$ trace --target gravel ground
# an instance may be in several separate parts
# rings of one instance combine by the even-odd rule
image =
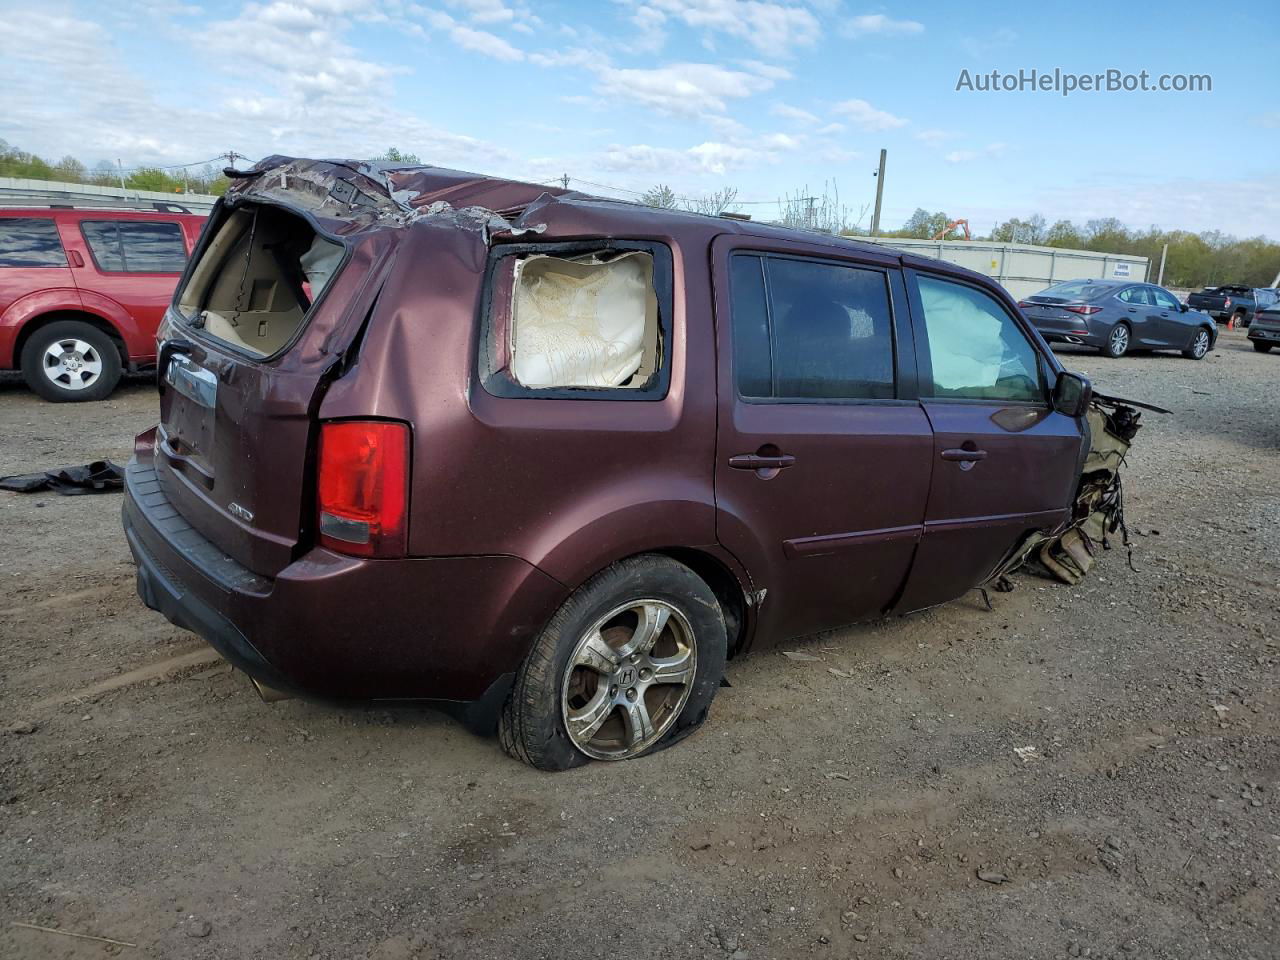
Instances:
[[[216,958],[790,958],[794,957],[1157,958],[1280,957],[1280,745],[1277,720],[1280,428],[1274,400],[1280,357],[1255,354],[1236,331],[1203,363],[1162,355],[1109,360],[1068,348],[1061,356],[1105,391],[1169,406],[1174,416],[1146,415],[1125,477],[1135,570],[1114,550],[1077,589],[1025,574],[989,613],[975,597],[915,616],[839,631],[789,645],[820,659],[798,663],[771,651],[734,661],[706,728],[676,748],[638,762],[541,775],[504,757],[496,745],[431,712],[262,703],[242,676],[137,601],[115,497],[0,496],[0,725],[0,957],[126,956]],[[135,383],[98,406],[49,406],[8,382],[0,385],[0,474],[127,455],[131,436],[156,418],[150,385]],[[17,922],[128,942],[123,947],[13,925]]]

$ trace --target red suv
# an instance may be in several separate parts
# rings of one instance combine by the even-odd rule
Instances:
[[[206,218],[192,214],[92,209],[6,209],[0,209],[0,370],[20,369],[32,390],[52,401],[86,401],[103,399],[111,393],[125,369],[133,371],[155,362],[155,333]]]
[[[1088,381],[1064,370],[1001,287],[961,267],[847,239],[616,202],[458,172],[272,157],[242,175],[215,210],[160,332],[160,425],[139,436],[127,471],[124,524],[144,602],[202,636],[264,687],[330,697],[431,700],[500,735],[508,752],[543,769],[639,756],[674,741],[703,722],[729,657],[763,643],[950,601],[994,577],[1039,535],[1068,523],[1086,449]]]

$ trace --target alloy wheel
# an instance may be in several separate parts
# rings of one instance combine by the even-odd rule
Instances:
[[[620,760],[639,755],[663,736],[679,716],[692,689],[698,663],[694,633],[683,613],[669,602],[655,599],[639,599],[615,608],[599,620],[582,636],[571,654],[562,681],[561,710],[565,728],[574,746],[585,755],[602,760]]]
[[[1129,333],[1127,327],[1121,324],[1114,327],[1110,335],[1111,351],[1114,356],[1121,356],[1126,352],[1129,344]]]
[[[1191,348],[1193,357],[1197,359],[1201,358],[1208,352],[1210,337],[1208,332],[1202,329],[1198,332]]]
[[[67,338],[51,343],[44,352],[42,369],[48,379],[62,389],[76,391],[86,389],[98,381],[103,372],[103,361],[96,348],[85,341],[77,338]]]

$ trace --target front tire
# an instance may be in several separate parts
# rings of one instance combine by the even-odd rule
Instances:
[[[24,344],[20,360],[23,376],[29,387],[44,399],[55,402],[85,402],[102,400],[114,390],[121,377],[122,367],[120,355],[113,341],[99,329],[81,321],[67,320],[51,323],[35,331]]]
[[[1209,331],[1204,328],[1200,328],[1196,332],[1190,345],[1181,352],[1184,357],[1195,360],[1201,360],[1207,355],[1210,349],[1212,337]]]
[[[594,760],[636,759],[670,744],[702,723],[720,684],[727,652],[727,631],[720,606],[709,586],[689,568],[665,556],[645,555],[616,563],[588,581],[563,604],[540,634],[521,667],[499,721],[499,738],[505,752],[541,770],[560,771]]]
[[[1252,342],[1254,350],[1261,353],[1268,353],[1272,349],[1273,343],[1256,340],[1250,342]]]
[[[1125,355],[1130,346],[1130,331],[1128,325],[1122,322],[1116,324],[1112,329],[1102,350],[1103,354],[1113,359],[1117,359]]]

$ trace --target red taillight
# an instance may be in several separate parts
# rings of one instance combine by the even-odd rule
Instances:
[[[1018,301],[1018,305],[1020,309],[1025,309],[1029,308],[1032,304],[1027,301]]]
[[[1224,309],[1230,307],[1232,302],[1230,297],[1226,297],[1224,300]]]
[[[346,554],[370,557],[404,556],[406,546],[409,452],[409,428],[405,423],[378,421],[343,421],[322,424],[319,447],[319,538],[321,545]]]
[[[1063,307],[1065,310],[1084,315],[1092,315],[1101,312],[1102,307],[1098,306],[1087,306],[1072,305]]]

